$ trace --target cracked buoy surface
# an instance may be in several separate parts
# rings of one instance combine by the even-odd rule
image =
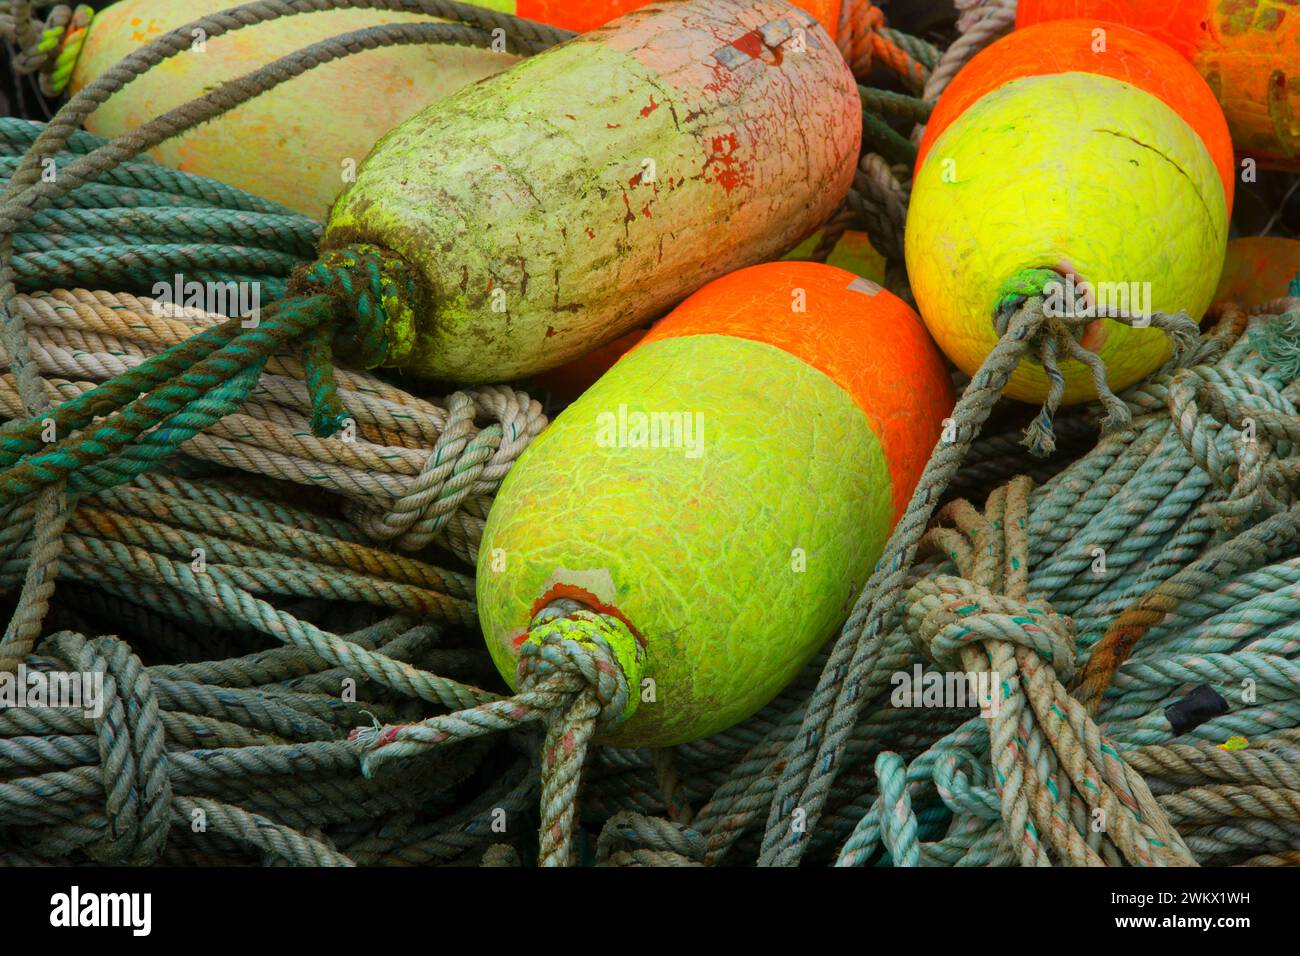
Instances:
[[[419,342],[402,367],[425,376],[473,383],[502,381],[555,367],[662,315],[696,288],[739,267],[779,256],[816,229],[838,206],[854,176],[860,144],[861,106],[855,81],[834,43],[811,15],[780,0],[696,0],[641,9],[474,85],[417,114],[381,140],[331,212],[323,246],[372,243],[404,258],[422,278],[430,307],[420,316]]]
[[[599,379],[618,359],[645,336],[647,329],[637,329],[556,368],[532,377],[528,385],[566,402],[576,398]],[[880,284],[884,281],[885,264],[883,258],[871,245],[865,233],[848,229],[840,237],[825,262]],[[824,233],[818,232],[788,254],[787,259],[809,259]]]
[[[1017,11],[1017,26],[1023,27],[1051,20],[1081,18],[1117,23],[1143,31],[1171,47],[1190,62],[1206,80],[1223,108],[1237,151],[1267,167],[1300,170],[1300,10],[1292,0],[1265,0],[1261,2],[1227,2],[1216,0],[1020,0]]]
[[[711,283],[683,302],[543,432],[507,476],[488,516],[477,573],[479,615],[486,643],[502,675],[514,682],[517,652],[537,611],[564,597],[624,620],[644,645],[641,705],[608,742],[661,747],[720,731],[760,709],[791,679],[847,616],[923,469],[953,402],[946,366],[916,314],[899,299],[844,270],[813,263],[778,262],[748,268]]]
[[[1083,329],[1079,344],[1102,358],[1112,390],[1125,388],[1158,368],[1172,354],[1168,337],[1156,328],[1133,328],[1105,316],[1102,305],[1128,316],[1181,310],[1198,319],[1211,301],[1223,259],[1235,166],[1225,122],[1208,86],[1180,56],[1142,33],[1112,24],[1098,53],[1092,22],[1061,21],[1020,30],[983,51],[961,71],[941,96],[920,147],[905,237],[908,272],[921,315],[944,352],[967,374],[973,374],[999,338],[992,317],[1003,284],[1029,269],[1058,271],[1063,297],[1072,288],[1092,295],[1064,299],[1060,306],[1085,317],[1093,310],[1098,317]],[[1048,397],[1049,379],[1042,365],[1026,357],[1013,372],[1006,394],[1036,404]],[[1071,358],[1060,361],[1067,403],[1094,399],[1098,395],[1088,365]]]

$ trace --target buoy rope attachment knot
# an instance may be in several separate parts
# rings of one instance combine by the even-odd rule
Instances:
[[[1125,431],[1131,425],[1131,414],[1126,404],[1115,395],[1107,381],[1105,365],[1097,355],[1083,346],[1080,340],[1087,325],[1098,319],[1095,315],[1058,314],[1047,308],[1047,290],[1062,283],[1063,275],[1054,269],[1034,268],[1019,271],[1005,282],[1000,289],[994,307],[993,324],[999,336],[1005,336],[1011,328],[1012,318],[1023,309],[1034,313],[1037,322],[1027,344],[1028,357],[1041,363],[1049,382],[1049,394],[1039,413],[1025,431],[1023,442],[1030,452],[1037,457],[1046,457],[1056,449],[1052,421],[1064,397],[1066,380],[1059,367],[1060,358],[1075,359],[1089,368],[1098,397],[1107,412],[1101,423],[1103,434]],[[1166,333],[1170,338],[1176,363],[1195,346],[1198,330],[1197,323],[1184,312],[1138,316],[1106,315],[1107,319],[1134,327],[1150,326]]]

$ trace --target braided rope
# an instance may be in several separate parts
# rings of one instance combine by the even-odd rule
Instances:
[[[949,503],[935,528],[927,520],[966,455],[984,464],[1009,457],[1008,432],[977,438],[1008,372],[1022,356],[1072,357],[1070,327],[1052,327],[1031,284],[1012,290],[997,317],[1008,333],[958,408],[958,443],[939,448],[914,503],[841,639],[759,714],[724,733],[656,755],[593,743],[634,701],[636,643],[613,620],[561,605],[539,617],[521,660],[518,694],[504,698],[475,684],[494,678],[475,633],[458,647],[459,627],[474,629],[468,579],[373,546],[448,534],[432,502],[469,506],[488,473],[474,470],[507,445],[501,409],[527,402],[508,390],[425,403],[360,373],[331,373],[366,445],[311,445],[308,379],[331,366],[319,354],[301,362],[266,347],[199,403],[162,407],[170,446],[140,430],[121,447],[8,502],[0,526],[0,581],[11,590],[38,564],[67,582],[48,614],[75,631],[22,651],[20,662],[45,673],[77,665],[112,676],[123,722],[53,708],[0,710],[0,861],[76,859],[204,864],[246,861],[330,864],[512,863],[530,858],[523,823],[541,798],[542,863],[573,862],[580,830],[596,834],[596,862],[606,865],[698,865],[744,860],[957,865],[1035,862],[1293,864],[1300,840],[1294,765],[1300,755],[1295,500],[1296,306],[1249,318],[1230,308],[1165,371],[1106,404],[1105,430],[1093,449],[1030,492],[1024,482],[992,495],[983,512]],[[192,262],[223,261],[231,271],[287,268],[310,252],[311,228],[247,197],[222,199],[218,186],[93,154],[97,143],[62,126],[44,144],[84,164],[71,192],[32,197],[18,172],[5,208],[7,248],[44,270],[58,251],[75,267],[130,278],[77,253],[125,223],[152,248],[193,243]],[[89,395],[114,375],[181,376],[199,353],[158,357],[198,328],[208,355],[229,347],[239,333],[182,311],[155,316],[144,301],[94,292],[17,296],[8,271],[3,408],[15,418],[0,435],[20,455],[42,402],[68,423],[94,413]],[[1015,692],[993,726],[960,707],[900,709],[889,702],[890,676],[927,657],[1000,675]],[[856,203],[901,238],[906,175],[869,153]],[[65,522],[44,533],[64,559],[31,561],[47,523],[37,506],[61,481],[85,483]],[[1190,728],[1175,727],[1167,710],[1198,684],[1213,687],[1228,709]],[[922,123],[929,96],[893,99],[866,90],[863,106],[895,123]],[[204,219],[196,237],[182,215],[153,227],[130,210],[181,207],[242,210],[247,216]],[[873,25],[886,42],[928,73],[927,90],[944,65],[922,44]],[[351,499],[348,522],[318,513],[311,485]],[[1108,642],[1109,629],[1150,595],[1138,633]],[[244,8],[269,19],[322,4],[264,2]],[[368,775],[356,774],[357,745],[337,738],[368,714],[375,725],[355,734]],[[475,445],[471,405],[503,424]],[[1006,5],[964,4],[972,30]],[[33,148],[37,134],[0,123],[0,136]],[[333,303],[334,281],[370,283],[366,270],[313,287]],[[148,648],[170,662],[147,667],[126,648]],[[546,727],[540,768],[513,751],[537,754],[537,723]],[[791,794],[804,823],[787,843]],[[189,566],[193,546],[206,547],[207,571]],[[205,250],[211,242],[284,256]],[[374,506],[376,487],[407,504]],[[1218,749],[1230,735],[1249,738],[1246,749]],[[86,640],[110,621],[123,635]],[[1087,415],[1077,421],[1081,442],[1097,427]],[[444,628],[411,626],[432,613]]]
[[[547,724],[542,754],[542,819],[539,860],[542,866],[563,866],[571,864],[577,792],[588,747],[597,727],[614,728],[633,713],[638,699],[628,689],[639,685],[640,644],[620,619],[583,609],[564,599],[539,612],[520,648],[518,667],[519,692],[509,699],[489,701],[471,708],[410,725],[362,727],[351,736],[363,750],[362,769],[369,775],[385,762],[417,756],[448,744],[542,720]]]
[[[19,75],[39,73],[41,91],[48,96],[58,96],[66,88],[94,17],[93,9],[84,3],[72,8],[61,3],[53,5],[43,22],[33,18],[31,0],[16,0],[9,11],[0,13],[0,38],[18,43],[19,50],[14,59],[14,70]]]
[[[365,373],[336,372],[341,394],[357,423],[356,442],[325,441],[311,437],[305,412],[310,406],[303,365],[290,359],[273,356],[243,407],[182,444],[180,449],[207,460],[306,485],[331,488],[354,502],[353,518],[370,537],[413,552],[437,541],[473,563],[488,503],[508,469],[546,423],[539,404],[506,387],[487,387],[449,397],[447,406],[421,401]],[[16,306],[28,325],[36,364],[43,374],[73,376],[46,380],[45,395],[54,404],[85,395],[97,383],[137,367],[147,358],[222,320],[219,316],[121,294],[58,291],[17,299]],[[21,414],[11,375],[0,376],[0,414],[13,418]],[[485,418],[493,423],[483,427],[476,423]],[[0,352],[0,368],[8,362]]]

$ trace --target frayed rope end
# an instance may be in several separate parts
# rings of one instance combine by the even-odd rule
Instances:
[[[372,724],[355,728],[349,735],[349,741],[356,744],[361,758],[361,769],[363,776],[369,779],[373,774],[373,768],[370,758],[374,752],[394,738],[397,728],[384,726],[371,712],[361,711],[365,716],[370,717]]]
[[[1248,339],[1252,347],[1287,380],[1300,377],[1300,311],[1291,311],[1279,316],[1272,321],[1249,333]],[[1292,293],[1300,297],[1300,290],[1293,282]]]
[[[1034,457],[1044,458],[1050,456],[1055,450],[1055,437],[1050,413],[1044,407],[1024,431],[1022,443]]]

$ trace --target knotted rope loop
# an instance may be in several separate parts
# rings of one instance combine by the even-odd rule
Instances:
[[[458,392],[448,397],[446,416],[432,451],[401,493],[380,509],[364,504],[350,509],[359,525],[373,538],[391,543],[402,551],[416,551],[437,540],[472,562],[477,561],[478,549],[488,505],[508,470],[546,424],[540,405],[524,393],[505,386],[488,386],[469,392]]]
[[[703,836],[688,826],[634,812],[626,811],[612,815],[606,822],[598,838],[596,852],[598,866],[702,866],[706,848]]]
[[[1101,865],[1121,858],[1133,865],[1186,865],[1193,857],[1139,775],[1131,769],[1062,684],[1075,674],[1073,622],[1029,597],[1027,520],[1030,482],[1022,477],[992,492],[982,516],[966,503],[950,504],[939,515],[954,519],[957,529],[935,528],[923,538],[919,549],[949,554],[966,578],[942,574],[919,580],[908,592],[903,627],[915,644],[942,665],[991,674],[1000,695],[988,701],[989,750],[1006,838],[1024,865],[1049,865],[1057,860],[1073,865]],[[893,854],[913,863],[920,859],[900,761],[877,761],[881,795],[873,807],[875,824],[860,825],[851,844],[856,855],[870,845],[870,833],[879,834]],[[1089,824],[1097,817],[1105,823],[1101,833]],[[952,547],[958,535],[966,539],[964,547]]]
[[[415,344],[417,311],[423,313],[419,280],[404,260],[373,245],[359,244],[321,252],[313,263],[295,270],[289,281],[289,294],[299,296],[327,295],[333,302],[336,319],[315,326],[304,345],[303,356],[307,385],[312,404],[312,430],[318,437],[328,437],[344,427],[350,417],[339,398],[333,370],[335,354],[354,367],[371,368],[387,363],[398,363],[409,355]]]
[[[582,689],[591,693],[600,706],[598,721],[603,729],[614,729],[634,713],[639,697],[629,693],[629,685],[639,687],[641,663],[640,644],[625,623],[616,617],[570,606],[575,602],[556,602],[539,612],[519,652],[518,683],[523,692],[560,678],[580,678]]]
[[[919,582],[907,593],[905,627],[917,648],[941,667],[962,668],[972,659],[967,652],[988,641],[999,641],[1033,651],[1052,667],[1060,681],[1069,682],[1075,674],[1074,624],[1070,618],[1056,613],[1045,602],[1027,603],[994,593],[965,579],[940,574]]]
[[[1032,454],[1044,458],[1055,449],[1052,420],[1064,397],[1065,379],[1058,364],[1062,357],[1079,361],[1089,369],[1098,397],[1107,413],[1100,424],[1104,434],[1126,431],[1133,417],[1127,405],[1114,394],[1106,379],[1106,369],[1099,357],[1081,345],[1080,340],[1086,327],[1101,317],[1092,314],[1074,315],[1073,309],[1059,310],[1049,304],[1047,290],[1063,283],[1064,277],[1051,269],[1025,269],[1009,278],[1000,289],[994,311],[993,324],[999,336],[1006,335],[1013,317],[1027,306],[1042,319],[1031,337],[1029,360],[1041,363],[1049,381],[1049,394],[1039,414],[1025,431],[1024,443]],[[1174,314],[1157,313],[1141,320],[1165,332],[1171,340],[1175,362],[1195,347],[1199,328],[1190,317],[1181,312]],[[1103,318],[1137,327],[1137,317],[1109,315]]]
[[[639,643],[625,623],[612,615],[598,614],[566,599],[549,604],[534,618],[529,635],[519,650],[518,681],[523,692],[559,683],[578,686],[576,696],[571,696],[565,706],[549,714],[542,758],[542,819],[539,856],[541,866],[563,866],[571,864],[571,846],[576,817],[577,794],[588,745],[596,730],[616,727],[634,712],[638,697],[628,692],[629,685],[639,686],[641,652]]]
[[[386,761],[422,754],[433,748],[542,720],[547,724],[542,756],[542,819],[539,861],[542,866],[562,866],[570,864],[577,792],[588,746],[597,729],[613,729],[633,714],[638,700],[628,687],[639,687],[642,655],[639,642],[626,624],[615,616],[597,613],[563,598],[538,611],[520,648],[517,673],[518,693],[507,699],[490,700],[477,706],[412,724],[383,727],[378,723],[352,731],[351,738],[361,750],[363,773],[371,777],[375,767]]]
[[[100,837],[86,848],[91,857],[104,864],[144,865],[156,862],[164,851],[170,822],[172,790],[166,753],[166,742],[157,699],[145,668],[127,644],[111,636],[89,640],[70,631],[52,635],[42,647],[61,659],[84,679],[99,674],[102,681],[102,708],[90,718],[97,739],[105,796],[104,818],[88,822],[92,830],[102,830]]]
[[[18,42],[20,49],[14,58],[14,69],[19,75],[39,73],[41,90],[47,97],[62,94],[70,79],[94,16],[93,8],[83,3],[73,8],[63,4],[52,6],[44,22],[31,18],[31,2],[19,2],[12,5],[12,12],[0,16],[0,37]]]
[[[592,719],[600,718],[602,725],[616,726],[633,712],[637,701],[627,688],[640,685],[640,645],[625,623],[611,616],[564,607],[575,602],[559,601],[540,611],[521,649],[518,675],[519,692],[505,699],[475,689],[471,698],[482,703],[417,723],[387,726],[376,724],[354,730],[350,738],[362,748],[363,770],[369,775],[374,768],[389,760],[414,756],[448,743],[521,726],[569,709],[577,696],[589,693],[596,707]]]
[[[1206,506],[1218,515],[1225,530],[1234,533],[1266,517],[1286,511],[1293,504],[1300,489],[1300,416],[1291,400],[1266,380],[1241,371],[1209,366],[1197,366],[1175,372],[1168,387],[1168,407],[1177,435],[1197,463],[1227,495],[1226,499]]]

